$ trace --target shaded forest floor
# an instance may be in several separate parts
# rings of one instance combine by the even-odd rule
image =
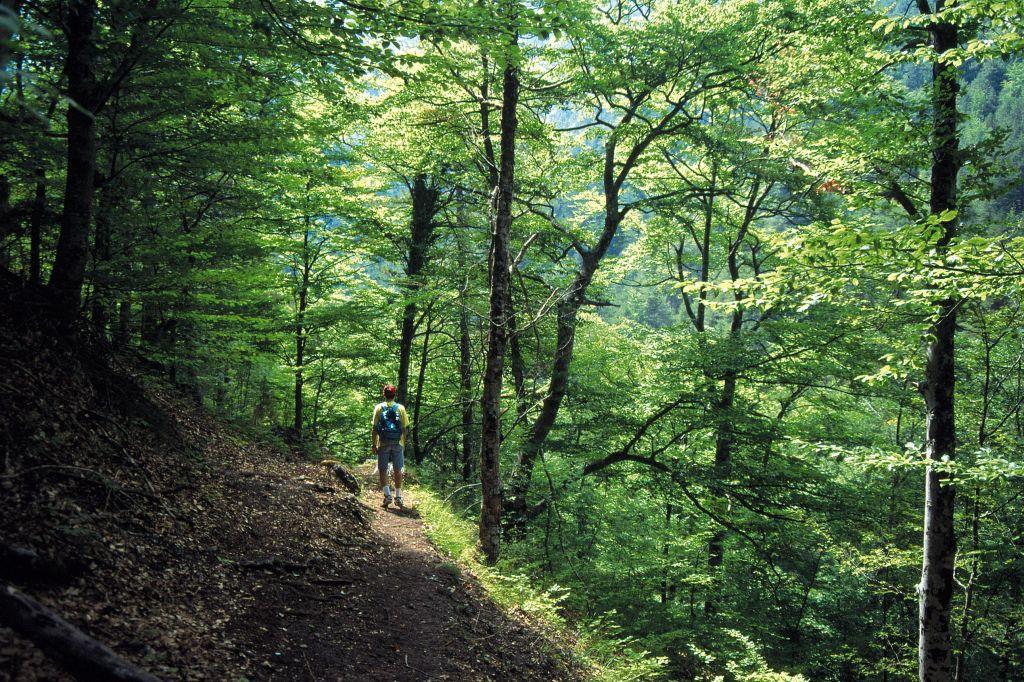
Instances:
[[[0,542],[2,577],[133,662],[165,679],[394,680],[543,680],[580,678],[563,647],[495,606],[477,583],[430,547],[414,509],[402,513],[382,510],[372,486],[361,499],[347,492],[326,468],[246,436],[204,411],[175,390],[150,380],[143,389],[137,366],[112,371],[85,344],[51,341],[46,330],[7,328],[0,332]],[[0,626],[0,680],[68,679],[33,644]],[[37,557],[27,564],[10,559],[13,551]],[[369,482],[372,464],[359,472]],[[405,496],[415,506],[415,489]]]

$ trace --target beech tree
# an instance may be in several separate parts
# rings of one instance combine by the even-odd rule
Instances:
[[[728,0],[724,2],[308,2],[301,0],[117,3],[6,0],[0,32],[0,285],[38,315],[55,315],[140,372],[158,374],[192,400],[298,454],[359,464],[368,457],[367,419],[383,380],[397,383],[413,422],[407,450],[411,501],[428,492],[448,504],[460,537],[453,559],[476,543],[496,576],[513,570],[560,599],[567,615],[634,639],[650,655],[615,653],[633,677],[708,680],[1012,680],[1024,677],[1024,559],[1019,551],[1024,432],[1024,237],[1020,214],[1022,9],[1018,0],[917,1],[887,8],[858,0]]]

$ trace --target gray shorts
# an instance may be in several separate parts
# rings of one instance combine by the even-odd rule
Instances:
[[[400,472],[404,471],[404,449],[399,441],[381,441],[378,446],[377,458],[378,460],[378,471],[387,473],[388,464],[391,463],[395,471]]]

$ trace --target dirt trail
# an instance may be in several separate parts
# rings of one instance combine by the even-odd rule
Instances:
[[[166,368],[133,356],[118,359],[88,337],[59,328],[0,290],[0,454],[0,580],[32,597],[127,660],[165,680],[556,680],[582,677],[561,652],[565,643],[549,642],[527,623],[496,608],[477,583],[431,548],[414,511],[417,489],[406,490],[411,512],[383,511],[374,492],[359,500],[344,489],[328,467],[303,460],[280,444],[266,442],[253,427],[230,424],[196,404],[195,396],[163,380]],[[31,643],[0,623],[0,681],[72,680]],[[32,557],[31,571],[10,557]],[[359,474],[372,479],[372,463]]]
[[[429,543],[415,511],[416,487],[405,492],[410,511],[383,510],[372,485],[372,464],[358,471],[367,491],[361,500],[349,494],[324,466],[303,461],[242,434],[168,390],[147,388],[148,413],[130,420],[112,412],[99,414],[96,400],[80,388],[67,390],[68,397],[39,403],[39,419],[58,431],[76,434],[63,445],[36,449],[12,429],[7,472],[0,479],[0,543],[33,549],[57,561],[74,554],[78,570],[61,581],[45,585],[14,581],[16,585],[127,659],[167,680],[564,680],[581,678],[556,643],[549,642],[527,623],[498,610],[475,581],[439,555]],[[44,657],[36,647],[0,625],[0,680],[71,680]],[[22,391],[0,392],[0,407],[32,394],[32,375],[26,373]]]
[[[373,469],[365,466],[360,471],[365,490],[361,507],[368,513],[369,529],[363,541],[345,545],[346,555],[331,566],[334,576],[321,582],[309,580],[298,590],[292,581],[277,579],[266,585],[267,593],[239,623],[274,624],[261,639],[273,649],[267,678],[321,680],[549,680],[574,678],[567,667],[549,652],[551,645],[526,624],[512,619],[492,604],[475,581],[467,578],[429,544],[416,511],[416,490],[405,491],[407,510],[383,509],[372,485]],[[299,497],[308,491],[300,487],[293,492]]]

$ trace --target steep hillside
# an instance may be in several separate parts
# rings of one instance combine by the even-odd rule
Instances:
[[[344,488],[328,469],[240,433],[122,359],[118,361],[83,337],[13,320],[27,313],[23,305],[4,304],[7,323],[0,334],[0,492],[0,578],[39,601],[129,661],[164,679],[392,680],[397,679],[568,679],[576,676],[553,645],[491,604],[476,584],[426,544],[414,513],[401,517],[371,507]],[[36,645],[0,626],[0,680],[69,679]]]

